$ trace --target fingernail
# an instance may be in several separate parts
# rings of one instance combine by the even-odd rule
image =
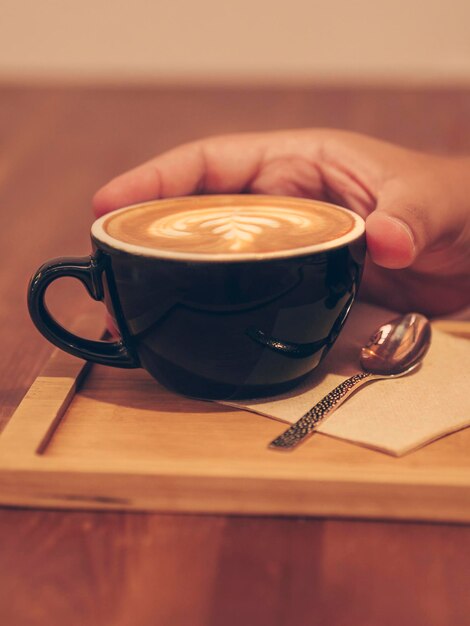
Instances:
[[[416,247],[415,238],[413,233],[410,227],[404,222],[400,219],[389,215],[385,215],[386,218],[395,224],[399,226],[409,239],[410,245],[410,249],[414,258],[416,251]]]
[[[412,264],[417,253],[417,247],[415,242],[415,238],[412,231],[408,225],[400,219],[386,214],[382,212],[373,212],[366,221],[366,229],[368,249],[374,262],[381,266],[393,269],[398,269],[407,267]]]

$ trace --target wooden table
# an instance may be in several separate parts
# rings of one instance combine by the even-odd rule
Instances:
[[[470,528],[454,525],[269,518],[100,513],[0,509],[0,623],[10,626],[62,625],[157,626],[271,626],[324,624],[330,626],[461,626],[470,614],[468,587]],[[261,89],[223,88],[28,88],[5,84],[0,90],[0,184],[1,204],[0,327],[2,351],[0,362],[0,424],[5,424],[52,350],[33,327],[26,312],[25,295],[28,276],[43,260],[63,254],[80,255],[89,252],[88,229],[92,219],[89,201],[94,191],[112,176],[177,143],[213,133],[321,125],[358,130],[417,148],[448,152],[470,152],[470,90],[313,88]],[[72,280],[51,287],[51,307],[62,322],[70,323],[75,315],[95,307]]]

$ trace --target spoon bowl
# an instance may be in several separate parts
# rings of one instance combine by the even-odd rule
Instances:
[[[427,352],[431,341],[431,327],[427,318],[418,313],[410,313],[403,316],[396,318],[380,327],[361,350],[360,363],[363,370],[377,375],[388,376],[395,376],[407,373],[419,365]]]

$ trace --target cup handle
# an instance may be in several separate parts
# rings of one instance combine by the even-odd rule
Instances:
[[[140,366],[137,358],[131,354],[122,339],[112,342],[92,340],[80,337],[63,328],[51,315],[45,303],[45,296],[48,286],[54,281],[63,277],[73,277],[81,281],[93,299],[99,301],[103,300],[104,292],[101,277],[104,268],[98,259],[93,256],[74,258],[60,258],[51,260],[43,264],[32,277],[28,289],[28,306],[30,315],[35,325],[44,337],[59,348],[73,355],[89,361],[121,368],[135,368]]]

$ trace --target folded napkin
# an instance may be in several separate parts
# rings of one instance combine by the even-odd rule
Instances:
[[[470,425],[470,396],[466,379],[470,366],[470,341],[446,334],[433,328],[431,347],[420,368],[414,372],[401,378],[375,381],[361,388],[318,426],[317,430],[321,433],[342,439],[396,456],[402,455],[445,435]],[[358,302],[353,309],[342,333],[331,351],[320,366],[298,387],[287,393],[273,397],[224,403],[251,411],[289,423],[294,423],[325,395],[346,378],[360,371],[359,357],[361,347],[365,344],[376,328],[397,316],[394,312]]]

